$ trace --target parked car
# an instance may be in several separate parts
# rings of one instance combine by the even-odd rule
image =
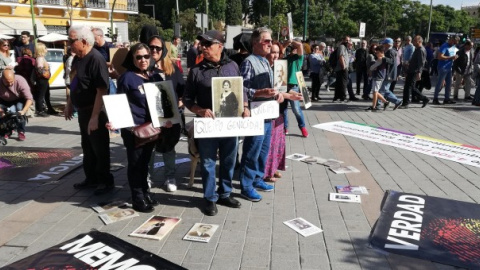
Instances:
[[[49,81],[50,87],[51,89],[58,88],[65,88],[64,69],[63,56],[64,58],[64,50],[62,49],[57,49],[49,48],[45,57],[50,66],[51,77]]]

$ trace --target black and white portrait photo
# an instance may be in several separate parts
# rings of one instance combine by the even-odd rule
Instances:
[[[216,117],[238,117],[242,115],[243,111],[243,78],[239,77],[218,77],[212,79],[212,97],[213,111]]]

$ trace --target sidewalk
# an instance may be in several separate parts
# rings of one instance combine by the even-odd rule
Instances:
[[[88,206],[93,203],[113,199],[129,199],[130,193],[126,177],[126,168],[114,172],[116,188],[113,194],[97,197],[90,191],[76,191],[71,185],[84,179],[81,167],[57,182],[46,186],[28,182],[0,181],[0,267],[91,230],[106,232],[189,269],[401,269],[457,269],[453,267],[396,255],[383,255],[368,248],[367,241],[371,228],[378,217],[383,192],[389,189],[479,203],[480,199],[479,169],[474,167],[359,139],[312,128],[315,124],[332,121],[354,121],[461,143],[480,146],[479,111],[477,107],[462,102],[448,106],[428,106],[422,110],[420,104],[412,104],[408,110],[370,112],[364,111],[372,102],[331,103],[333,92],[328,92],[322,87],[321,100],[304,112],[310,137],[302,138],[292,113],[289,113],[290,133],[287,137],[287,154],[302,153],[340,160],[359,169],[360,173],[337,175],[322,166],[287,160],[287,169],[276,183],[274,192],[262,193],[264,199],[256,204],[239,198],[243,206],[239,209],[230,209],[219,205],[219,213],[213,217],[203,215],[200,210],[203,205],[200,171],[198,167],[193,188],[187,188],[190,163],[178,164],[176,176],[179,190],[169,194],[161,188],[163,181],[163,169],[157,169],[154,176],[155,184],[153,191],[161,202],[154,214],[182,217],[181,223],[162,241],[133,238],[127,235],[153,214],[141,214],[137,217],[106,226]],[[63,117],[52,116],[48,118],[31,118],[27,126],[26,141],[8,140],[8,146],[57,148],[81,147],[77,121],[65,121]],[[365,185],[369,190],[369,195],[363,195],[361,204],[328,202],[328,193],[335,191],[335,185]],[[183,236],[196,221],[221,225],[209,243],[182,241]],[[283,224],[285,220],[301,217],[322,228],[324,232],[305,238]],[[120,137],[111,140],[112,161],[127,165],[125,151]],[[188,157],[186,141],[180,141],[177,146],[177,158]],[[61,90],[53,90],[52,95],[55,103],[61,103],[65,93]],[[235,177],[233,193],[239,197],[239,181]],[[398,84],[396,93],[399,97],[404,84]],[[433,90],[424,92],[432,99]],[[156,162],[161,161],[161,155],[156,157]]]

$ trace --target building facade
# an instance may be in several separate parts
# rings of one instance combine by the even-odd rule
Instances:
[[[118,41],[128,41],[128,15],[134,14],[138,14],[138,0],[0,0],[0,34],[11,35],[19,35],[23,31],[29,31],[32,35],[34,34],[33,21],[33,17],[35,18],[36,32],[37,36],[41,36],[51,33],[67,34],[68,28],[72,25],[86,25],[100,28],[107,34],[107,29],[111,27],[111,19],[113,19],[113,29],[117,31]],[[33,11],[34,16],[32,16],[32,7]],[[114,5],[113,14],[112,7]]]

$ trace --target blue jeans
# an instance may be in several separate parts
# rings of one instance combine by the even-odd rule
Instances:
[[[303,113],[300,107],[300,102],[298,101],[288,100],[283,101],[289,103],[298,123],[299,128],[301,128],[305,127],[305,122]],[[288,129],[288,106],[285,106],[285,109],[283,110],[283,114],[285,121],[284,123],[285,129]],[[299,89],[297,85],[291,86],[293,87],[287,86],[289,87],[288,91],[292,91],[299,92]]]
[[[398,104],[402,101],[398,99],[395,94],[390,91],[390,86],[392,81],[386,80],[384,80],[380,88],[379,93],[383,95],[383,96],[386,100],[395,104]],[[378,99],[377,104],[377,106],[380,106],[380,102]]]
[[[24,106],[23,102],[16,101],[18,102],[14,102],[7,105],[3,104],[0,104],[0,108],[5,112],[9,111],[12,113],[16,113],[22,110],[23,110]],[[26,122],[24,121],[19,121],[18,125],[17,132],[25,132],[25,126]]]
[[[270,146],[272,126],[272,121],[264,122],[264,135],[245,137],[243,144],[243,150],[239,178],[240,178],[242,191],[248,191],[254,188],[256,182],[263,181],[266,163]]]
[[[452,70],[450,69],[447,70],[443,69],[438,69],[438,76],[434,94],[434,99],[437,100],[440,92],[442,88],[443,81],[445,80],[445,99],[443,100],[449,100],[450,98],[451,87],[452,79]]]
[[[175,149],[172,149],[172,150],[168,152],[162,153],[164,165],[164,176],[165,180],[171,179],[175,179],[176,167],[176,163],[175,165],[176,157],[176,153]],[[154,170],[155,170],[154,166],[155,162],[156,151],[153,151],[151,157],[149,164],[149,175],[152,176],[154,175]]]
[[[216,202],[220,196],[221,198],[225,198],[229,197],[232,190],[232,181],[236,158],[238,141],[238,137],[226,137],[224,138],[212,138],[198,139],[198,149],[200,156],[201,173],[204,193],[204,198],[210,201]],[[219,184],[218,191],[216,191],[216,177],[215,173],[216,169],[217,151],[218,151],[220,163],[219,166]]]

